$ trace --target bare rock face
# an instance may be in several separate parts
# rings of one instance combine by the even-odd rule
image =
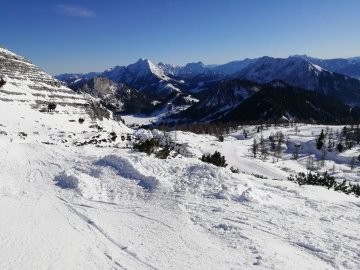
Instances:
[[[129,87],[121,83],[116,83],[107,78],[103,77],[95,77],[90,79],[85,80],[81,80],[77,83],[72,84],[71,87],[74,90],[79,93],[91,95],[93,97],[100,99],[104,105],[116,113],[137,113],[146,112],[152,109],[151,99],[143,93],[135,89]]]
[[[6,82],[4,78],[0,78],[0,88],[6,84]]]
[[[6,49],[0,48],[0,100],[5,101],[16,101],[28,103],[34,105],[49,104],[51,101],[61,105],[84,106],[88,104],[89,100],[69,89],[65,83],[57,80],[43,71],[28,60],[23,57],[17,55]]]

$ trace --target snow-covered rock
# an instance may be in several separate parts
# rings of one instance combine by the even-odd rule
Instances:
[[[83,106],[87,104],[89,100],[71,90],[62,82],[57,80],[43,71],[28,60],[23,57],[19,56],[8,50],[0,48],[0,75],[1,75],[6,77],[6,84],[0,89],[0,100],[5,101],[12,102],[14,101],[26,103],[31,105],[38,106],[52,102],[62,105],[79,106]]]

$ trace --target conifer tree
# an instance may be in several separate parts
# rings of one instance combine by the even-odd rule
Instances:
[[[275,149],[275,155],[277,159],[277,161],[278,161],[282,154],[282,141],[280,138],[277,142]]]
[[[259,144],[260,148],[260,152],[262,159],[266,160],[265,159],[267,158],[268,154],[267,145],[266,147],[266,142],[262,134],[261,135]]]
[[[319,151],[320,150],[322,149],[324,145],[324,141],[325,137],[324,130],[321,130],[321,132],[317,140],[316,141],[316,147]]]
[[[256,158],[258,151],[258,144],[255,136],[253,142],[253,143],[251,147],[252,155],[253,153],[254,158]]]

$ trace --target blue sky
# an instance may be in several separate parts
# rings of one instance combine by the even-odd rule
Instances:
[[[1,34],[0,44],[17,53],[24,56],[50,73],[101,71],[112,66],[129,64],[140,58],[148,58],[155,62],[163,61],[167,63],[182,64],[200,60],[207,64],[218,64],[230,61],[266,55],[277,57],[286,57],[293,54],[306,54],[317,57],[326,58],[360,56],[360,1],[356,0],[238,0],[85,0],[81,1],[49,0],[1,0],[1,14],[0,18]]]

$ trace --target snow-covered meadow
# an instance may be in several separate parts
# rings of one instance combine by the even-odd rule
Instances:
[[[297,131],[292,127],[272,127],[263,131],[264,137],[281,130],[288,140],[278,161],[270,156],[264,161],[253,157],[250,151],[254,136],[259,136],[255,127],[247,127],[248,137],[244,138],[242,129],[232,133],[221,142],[214,136],[178,131],[169,134],[172,140],[186,148],[186,154],[164,160],[131,150],[131,142],[119,139],[121,134],[133,134],[151,138],[156,132],[131,130],[110,120],[97,124],[87,117],[82,125],[78,121],[78,117],[85,117],[82,112],[72,112],[72,107],[59,107],[56,113],[42,113],[20,103],[1,102],[0,111],[0,269],[360,269],[360,199],[354,196],[315,186],[300,186],[287,180],[288,175],[306,170],[306,164],[309,154],[319,158],[321,153],[316,150],[314,139],[325,126],[299,125]],[[359,166],[350,169],[349,159],[360,154],[359,146],[349,151],[328,154],[324,169],[338,177],[359,183]],[[219,151],[226,157],[228,168],[220,168],[200,161],[201,154]],[[294,142],[302,144],[298,160],[293,159],[291,146]],[[74,143],[88,141],[94,138],[105,141],[97,145],[74,146]],[[109,140],[110,131],[119,134],[115,142]],[[231,173],[229,166],[239,169],[240,173]]]

